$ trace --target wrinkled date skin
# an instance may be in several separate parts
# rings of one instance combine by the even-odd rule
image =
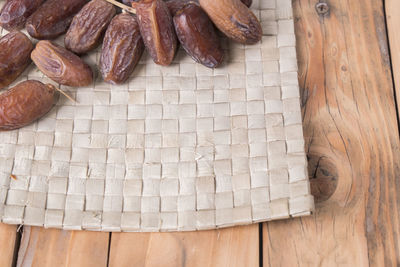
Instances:
[[[143,0],[137,3],[136,2],[132,3],[132,7],[136,8],[139,26],[142,37],[147,50],[155,63],[166,66],[172,62],[177,48],[177,38],[175,34],[172,18],[167,6],[166,3],[161,0]]]
[[[183,7],[189,3],[198,3],[198,0],[169,0],[164,2],[166,3],[166,4],[173,18],[175,16],[177,12],[183,8]]]
[[[87,86],[93,83],[93,74],[91,68],[80,58],[76,55],[62,47],[49,41],[41,41],[37,43],[36,47],[31,54],[31,58],[39,69],[48,77],[58,83],[69,86],[76,87]]]
[[[0,95],[0,131],[12,130],[17,129],[32,123],[47,113],[53,107],[55,100],[55,86],[48,84],[46,85],[38,81],[33,80],[29,80],[19,83],[19,84]]]
[[[86,53],[96,48],[100,41],[109,24],[116,13],[115,7],[111,4],[103,0],[93,0],[85,5],[81,10],[74,18],[68,31],[65,37],[65,47],[70,50],[78,54]]]
[[[252,13],[248,7],[239,0],[200,0],[200,5],[217,27],[220,30],[228,37],[239,43],[246,44],[254,44],[260,41],[262,36],[262,30],[261,25],[256,16]]]
[[[189,3],[199,3],[199,0],[165,0],[165,1],[172,16],[172,17],[180,10],[186,5]],[[241,0],[241,2],[245,4],[248,7],[250,7],[252,3],[252,0]],[[134,2],[131,0],[123,0],[126,1],[130,2]]]
[[[27,32],[33,37],[37,39],[53,39],[65,33],[67,30],[74,16],[87,2],[86,0],[47,0],[44,4],[39,7],[28,19],[26,25]]]
[[[19,30],[23,28],[29,16],[38,9],[40,5],[45,1],[43,0],[8,0],[3,7],[0,13],[0,26],[9,31],[15,30]]]
[[[129,78],[140,59],[144,51],[144,45],[136,18],[128,14],[120,14],[112,20],[105,34],[100,61],[100,71],[105,81],[114,84],[119,84],[124,82]]]
[[[220,42],[213,25],[206,13],[197,4],[191,3],[188,4],[175,15],[173,19],[176,33],[181,44],[185,50],[195,61],[200,63],[209,68],[216,68],[223,60],[224,53],[221,47]]]
[[[31,62],[30,55],[34,47],[32,43],[28,37],[24,34],[20,32],[12,32],[0,38],[0,89],[12,83],[25,69]]]

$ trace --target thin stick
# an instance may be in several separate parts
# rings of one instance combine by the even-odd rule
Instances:
[[[63,91],[60,89],[56,87],[53,87],[68,99],[73,102],[75,103],[79,103],[78,102],[68,95]]]
[[[136,14],[136,10],[133,8],[123,4],[114,0],[106,0],[106,1],[123,9],[124,10],[125,10],[133,14]]]

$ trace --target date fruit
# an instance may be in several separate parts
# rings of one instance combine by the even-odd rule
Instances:
[[[180,10],[186,5],[189,3],[198,3],[198,1],[196,0],[169,0],[165,2],[172,16],[173,17],[174,17],[176,13]]]
[[[65,37],[65,47],[70,50],[78,54],[86,53],[95,48],[99,43],[110,22],[116,13],[115,7],[111,4],[103,0],[92,0],[82,8],[80,12],[73,18],[71,25]]]
[[[24,34],[20,32],[15,31],[10,33],[9,33],[0,38],[0,89],[12,83],[25,69],[31,62],[30,55],[34,47],[32,43],[28,37]]]
[[[129,78],[140,59],[144,51],[144,45],[136,18],[128,14],[119,14],[111,22],[106,32],[103,43],[100,61],[100,71],[104,80],[107,82],[114,84],[119,84],[124,82]]]
[[[215,68],[222,62],[224,54],[220,44],[220,41],[215,31],[213,24],[205,12],[197,4],[189,3],[182,9],[177,12],[173,19],[176,33],[181,44],[185,50],[195,61],[200,63],[209,68]]]
[[[9,31],[15,30],[19,30],[23,28],[29,16],[38,9],[40,5],[45,1],[43,0],[8,0],[4,5],[0,13],[0,26]]]
[[[36,47],[31,54],[31,58],[39,69],[48,77],[58,83],[65,85],[74,87],[87,86],[93,82],[93,74],[91,68],[80,58],[76,55],[62,47],[49,41],[41,41],[37,43]]]
[[[131,5],[136,8],[139,26],[142,37],[147,50],[155,63],[166,66],[172,62],[177,48],[177,38],[175,34],[172,18],[167,6],[166,3],[161,0],[142,0],[137,3],[135,2]]]
[[[53,39],[65,33],[67,30],[74,16],[87,2],[86,0],[47,0],[44,4],[39,7],[28,19],[26,25],[27,32],[33,37],[37,39]]]
[[[239,0],[200,0],[200,5],[217,27],[220,30],[228,37],[240,43],[247,44],[254,44],[260,41],[262,36],[262,29],[260,23],[256,17],[245,4],[244,4]]]
[[[242,0],[240,1],[248,7],[250,7],[252,4],[252,0]]]
[[[19,83],[19,84],[0,95],[0,131],[11,130],[17,129],[27,125],[35,121],[47,113],[53,107],[55,100],[55,86],[48,84],[46,85],[38,81],[33,80],[30,80]]]

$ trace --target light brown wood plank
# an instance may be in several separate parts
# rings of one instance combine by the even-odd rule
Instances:
[[[58,267],[69,266],[90,267],[88,266],[98,267],[107,266],[107,261],[109,234],[100,232],[76,231],[65,231],[54,229],[46,229],[39,227],[28,227],[24,227],[18,258],[17,266],[22,267],[34,266],[43,267],[51,267],[56,266]]]
[[[167,233],[113,233],[111,240],[109,267],[128,267],[132,266],[149,267],[173,267],[177,266],[198,267],[209,267],[213,266],[224,267],[254,267],[259,266],[259,239],[258,225],[229,228],[220,230],[193,232]]]
[[[6,267],[12,266],[14,253],[16,238],[17,238],[17,226],[13,225],[9,225],[3,224],[0,223],[0,266],[5,267]]]
[[[317,201],[315,214],[311,217],[285,221],[265,223],[263,230],[264,266],[396,266],[400,265],[399,234],[400,227],[399,218],[400,197],[398,192],[400,181],[399,137],[389,59],[382,0],[345,0],[329,1],[330,13],[323,16],[317,14],[315,7],[317,0],[294,0],[294,6],[298,45],[300,85],[302,90],[304,129],[309,159],[309,170],[312,182],[312,191]],[[400,11],[398,7],[394,14],[400,17]]]
[[[391,59],[393,71],[394,82],[396,91],[397,103],[398,108],[400,111],[400,31],[399,33],[400,25],[400,1],[396,0],[386,0],[385,2],[387,27],[391,54]]]

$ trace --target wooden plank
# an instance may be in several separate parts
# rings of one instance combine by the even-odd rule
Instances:
[[[24,227],[20,248],[18,256],[17,266],[20,267],[36,266],[41,267],[53,267],[72,266],[87,267],[91,266],[96,267],[107,266],[108,245],[109,237],[109,233],[81,231],[66,231],[54,229],[45,229],[41,227]]]
[[[17,226],[13,225],[11,225],[1,224],[0,222],[0,266],[8,267],[9,266],[11,267],[13,262],[15,245],[17,237]]]
[[[254,267],[259,266],[259,238],[258,225],[247,226],[197,232],[163,233],[113,233],[111,239],[109,267],[127,267],[131,266],[152,267],[160,266],[167,267],[183,266],[192,267],[216,266],[221,267],[232,267],[239,266]]]
[[[396,91],[397,102],[398,110],[400,110],[400,50],[400,36],[399,32],[400,20],[400,1],[396,0],[386,0],[385,2],[386,16],[387,28],[391,54],[391,60],[393,71],[394,82]]]
[[[320,0],[295,0],[294,5],[299,58],[300,84],[302,90],[304,129],[309,159],[309,169],[312,180],[312,189],[317,201],[315,214],[311,217],[287,221],[265,223],[263,230],[264,266],[398,266],[400,261],[399,210],[400,198],[397,192],[400,185],[399,137],[386,35],[382,0],[347,0],[327,1],[330,7],[330,12],[324,15],[318,15],[315,6]],[[395,16],[400,16],[398,7]]]

